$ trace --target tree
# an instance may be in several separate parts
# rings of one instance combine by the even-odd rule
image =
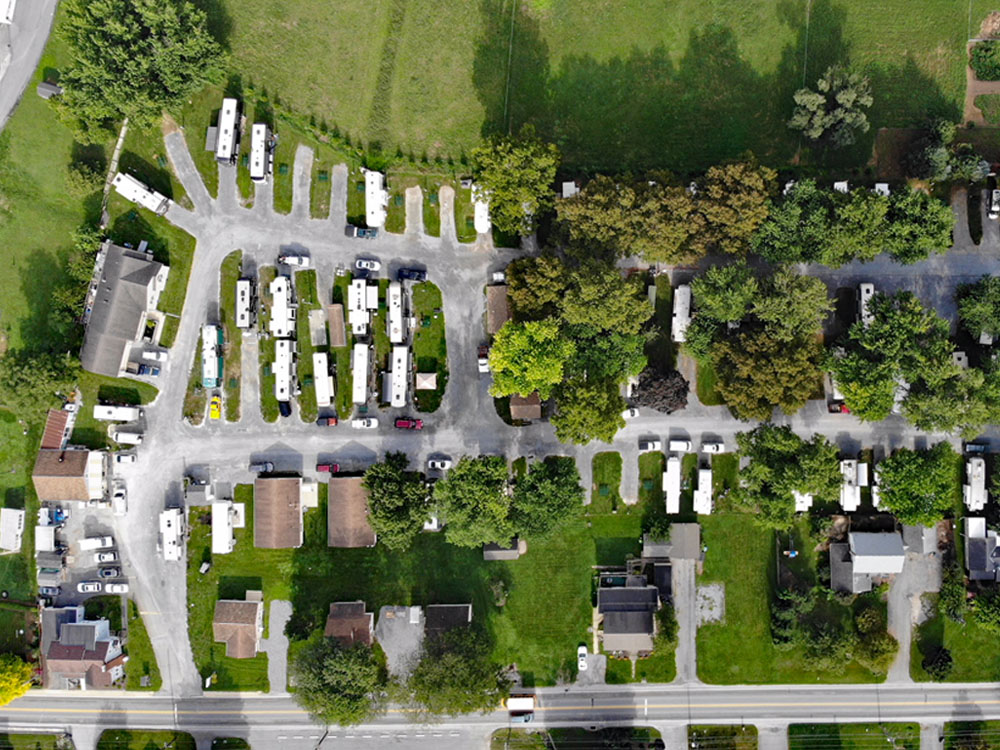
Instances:
[[[745,420],[769,420],[776,405],[787,414],[793,414],[804,405],[814,391],[821,376],[820,364],[823,353],[822,346],[817,338],[810,337],[792,341],[785,341],[765,331],[752,331],[721,342],[715,346],[713,353],[718,379],[717,388],[735,417]]]
[[[949,205],[921,190],[898,190],[890,196],[887,218],[887,230],[886,249],[895,260],[901,263],[913,263],[927,258],[933,253],[944,253],[952,246],[952,234],[955,220],[953,211]]]
[[[973,47],[970,57],[970,65],[979,80],[986,81],[995,81],[1000,80],[1000,40],[991,40],[978,41]]]
[[[544,537],[558,527],[582,506],[584,496],[575,460],[569,457],[551,456],[542,462],[533,464],[527,474],[515,483],[511,519],[518,532],[538,538]]]
[[[766,280],[763,292],[755,297],[752,307],[754,315],[763,323],[768,334],[781,341],[790,342],[815,335],[821,331],[822,322],[833,308],[825,283],[816,277],[802,275],[791,268],[785,267],[778,270]]]
[[[832,206],[831,191],[819,189],[814,180],[806,179],[797,182],[777,204],[770,207],[768,216],[752,239],[753,250],[772,263],[801,262],[817,260],[830,235],[832,220]]]
[[[448,522],[445,528],[445,536],[448,542],[457,546],[476,547],[489,543],[508,544],[516,532],[510,517],[511,496],[508,490],[508,472],[506,460],[500,456],[465,456],[449,471],[446,477],[435,483],[433,497],[441,512]]]
[[[646,337],[638,334],[627,335],[615,332],[604,332],[587,324],[564,329],[564,333],[575,342],[576,352],[564,369],[564,374],[568,377],[586,377],[590,379],[608,378],[618,380],[637,375],[646,367],[647,359],[645,352]]]
[[[719,322],[736,322],[741,320],[747,315],[759,293],[757,280],[745,262],[740,261],[729,265],[717,265],[709,268],[691,282],[692,294],[698,313]]]
[[[10,351],[0,359],[0,403],[17,413],[27,413],[53,403],[57,393],[67,393],[72,390],[81,372],[79,360],[70,354],[44,353],[36,354],[24,351]]]
[[[845,201],[843,194],[832,191],[828,192],[834,204],[834,216],[827,235],[819,246],[818,261],[835,268],[854,260],[870,261],[885,250],[886,223],[889,219],[890,199],[865,188],[856,188]]]
[[[402,452],[386,453],[385,459],[370,466],[365,473],[362,484],[368,493],[369,522],[380,542],[390,549],[400,551],[408,549],[414,538],[420,533],[428,515],[428,490],[420,473],[408,471],[409,458]]]
[[[965,369],[955,366],[951,375],[943,379],[932,388],[922,381],[911,388],[903,404],[902,410],[905,417],[919,429],[929,432],[956,432],[966,439],[970,439],[981,433],[985,425],[1000,420],[1000,370],[995,363],[987,363],[985,371],[975,368]]]
[[[853,655],[856,660],[875,674],[886,674],[900,646],[895,638],[887,632],[885,617],[878,605],[873,605],[860,610],[855,617],[855,625],[857,636]]]
[[[957,291],[957,303],[959,316],[965,328],[977,340],[983,333],[1000,339],[1000,277],[983,276],[977,283],[961,285]]]
[[[793,491],[812,495],[820,502],[836,501],[843,480],[839,468],[837,447],[818,434],[806,442],[786,426],[779,427],[763,423],[752,431],[738,434],[739,457],[748,459],[747,465],[740,473],[740,486],[733,491],[735,502],[754,513],[754,520],[766,528],[786,529],[794,523],[795,513]]]
[[[0,655],[0,705],[5,705],[25,694],[29,690],[33,672],[32,666],[16,655],[8,653]]]
[[[942,580],[939,597],[939,608],[942,613],[951,620],[960,624],[964,624],[968,608],[967,592],[962,568],[956,560],[952,559],[942,566]]]
[[[569,274],[563,263],[556,257],[545,255],[519,258],[510,263],[506,270],[508,282],[508,297],[513,307],[515,316],[521,319],[540,319],[554,315],[567,287]]]
[[[922,666],[933,681],[945,681],[950,674],[953,668],[953,658],[949,649],[942,646],[934,649],[922,660]]]
[[[946,120],[935,120],[929,124],[926,134],[911,150],[904,161],[909,176],[940,182],[950,180],[962,180],[970,182],[977,182],[985,179],[990,169],[989,162],[985,160],[975,151],[975,147],[966,143],[955,144],[956,124]]]
[[[548,398],[554,386],[562,381],[564,365],[576,351],[574,343],[563,336],[558,323],[553,318],[539,321],[518,322],[508,321],[497,333],[489,353],[489,365],[494,378],[490,391],[493,396],[500,397],[516,394],[526,396],[537,390],[542,399]]]
[[[589,326],[597,330],[614,332],[627,335],[637,334],[653,314],[653,310],[645,296],[641,292],[637,279],[625,279],[616,266],[593,262],[584,265],[575,273],[561,303],[561,317],[567,325]]]
[[[691,384],[677,370],[673,370],[665,375],[651,368],[647,368],[639,375],[639,383],[634,401],[636,406],[647,407],[668,414],[686,407]]]
[[[558,390],[556,397],[558,407],[557,412],[551,419],[558,440],[565,443],[587,444],[594,439],[605,442],[611,442],[617,432],[625,423],[622,413],[626,406],[617,381],[609,379],[592,381],[579,379],[567,381]]]
[[[713,245],[723,252],[738,254],[746,251],[754,234],[768,216],[770,202],[769,197],[775,186],[776,172],[751,160],[711,167],[706,172],[704,189],[698,194],[698,207],[705,220],[705,240],[707,245]]]
[[[870,127],[866,113],[873,101],[868,79],[860,74],[850,72],[841,66],[835,65],[829,68],[817,82],[815,91],[805,88],[799,89],[794,95],[795,109],[788,125],[793,129],[800,130],[811,141],[827,141],[837,148],[854,144],[857,132],[866,133]]]
[[[892,513],[902,524],[928,526],[935,524],[947,515],[953,506],[956,488],[955,453],[949,444],[942,442],[927,450],[898,449],[894,454],[879,463],[880,508]]]
[[[995,634],[1000,634],[1000,592],[993,588],[983,588],[973,601],[972,608],[973,618],[978,625]]]
[[[494,711],[509,694],[510,684],[501,665],[491,661],[492,646],[482,634],[470,628],[455,628],[436,638],[429,639],[425,644],[421,659],[410,676],[407,685],[412,698],[422,713],[439,716]]]
[[[59,82],[64,91],[58,103],[85,134],[102,138],[96,130],[127,116],[134,127],[147,128],[158,119],[162,110],[180,106],[195,91],[218,75],[223,65],[223,52],[208,30],[205,13],[184,0],[153,2],[149,0],[74,0],[68,4],[60,30],[70,47],[72,63]]]
[[[313,716],[323,724],[339,724],[345,726],[361,723],[376,716],[381,710],[384,699],[385,679],[369,648],[361,643],[346,649],[335,640],[321,637],[312,640],[292,658],[291,671],[296,687],[295,698]]]
[[[478,188],[488,199],[492,224],[503,233],[527,235],[534,231],[540,218],[553,207],[554,199],[552,188],[560,158],[556,145],[544,143],[537,138],[532,127],[525,125],[517,136],[494,136],[483,145],[473,150],[471,154]]]

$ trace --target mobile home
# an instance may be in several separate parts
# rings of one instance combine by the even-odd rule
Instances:
[[[222,346],[223,342],[221,329],[213,325],[207,324],[202,327],[202,385],[206,388],[217,388],[221,384],[222,372]]]
[[[262,123],[255,123],[251,130],[251,150],[249,163],[250,177],[254,182],[264,182],[272,169],[272,153],[269,146],[271,138],[267,125]]]
[[[215,151],[217,162],[231,163],[238,153],[239,104],[235,98],[224,98],[218,119],[216,149]]]
[[[312,354],[313,362],[313,375],[317,406],[322,407],[326,407],[330,406],[334,393],[334,379],[330,374],[327,353],[316,352]]]
[[[243,330],[248,330],[252,328],[254,321],[255,298],[254,291],[254,283],[249,279],[242,278],[237,280],[236,287],[236,302],[235,306],[237,327]]]

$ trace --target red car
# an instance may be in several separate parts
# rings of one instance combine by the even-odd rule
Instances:
[[[317,464],[316,471],[318,472],[339,473],[339,465],[334,463],[335,464]]]
[[[421,430],[423,427],[423,420],[405,417],[403,418],[397,418],[394,423],[396,428],[405,429]]]
[[[320,417],[317,421],[317,426],[335,426],[339,423],[337,417]]]

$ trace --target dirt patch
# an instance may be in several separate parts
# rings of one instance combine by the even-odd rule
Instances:
[[[161,126],[162,132],[164,136],[168,135],[181,129],[177,122],[168,114],[164,112]]]
[[[979,38],[983,39],[992,38],[1000,38],[1000,12],[996,11],[991,11],[981,23],[979,34]]]
[[[697,602],[698,624],[700,626],[707,623],[724,621],[725,613],[725,595],[724,584],[709,584],[702,586],[698,586],[696,596]]]

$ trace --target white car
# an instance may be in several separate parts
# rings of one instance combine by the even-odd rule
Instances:
[[[109,594],[125,594],[129,593],[129,585],[126,583],[108,583],[105,590]]]
[[[115,457],[116,462],[120,464],[133,464],[136,462],[137,458],[136,454],[132,453],[118,453]]]
[[[355,269],[373,272],[378,272],[381,268],[381,264],[378,260],[367,258],[358,258],[355,263]]]
[[[686,439],[671,439],[668,443],[668,449],[672,452],[680,452],[682,453],[690,451],[692,446],[691,441]]]
[[[641,440],[638,445],[640,453],[648,452],[661,451],[662,449],[662,441],[654,439],[655,440]]]
[[[432,470],[445,471],[451,468],[453,464],[452,460],[447,458],[442,458],[438,459],[432,459],[428,460],[428,469]]]
[[[169,356],[167,351],[149,350],[142,353],[142,359],[155,362],[165,362]]]
[[[117,486],[114,491],[112,497],[112,505],[114,516],[124,516],[127,512],[127,494],[124,486]]]
[[[97,563],[107,563],[116,562],[118,559],[118,553],[114,551],[107,552],[102,552],[96,553],[96,557]]]
[[[622,412],[622,417],[627,420],[635,418],[639,416],[639,409],[631,407]]]
[[[308,268],[310,265],[310,260],[308,256],[282,254],[278,256],[278,262],[293,267],[304,268]]]
[[[97,581],[85,581],[77,584],[77,589],[78,593],[101,593],[103,586],[102,582]]]
[[[357,429],[375,429],[378,425],[378,420],[373,417],[367,417],[363,418],[357,418],[352,420],[351,423],[352,428]]]
[[[578,671],[587,671],[587,661],[588,651],[586,646],[580,645],[577,652],[578,662]]]
[[[701,446],[701,452],[709,454],[719,454],[725,452],[725,446],[723,442],[703,442]]]

